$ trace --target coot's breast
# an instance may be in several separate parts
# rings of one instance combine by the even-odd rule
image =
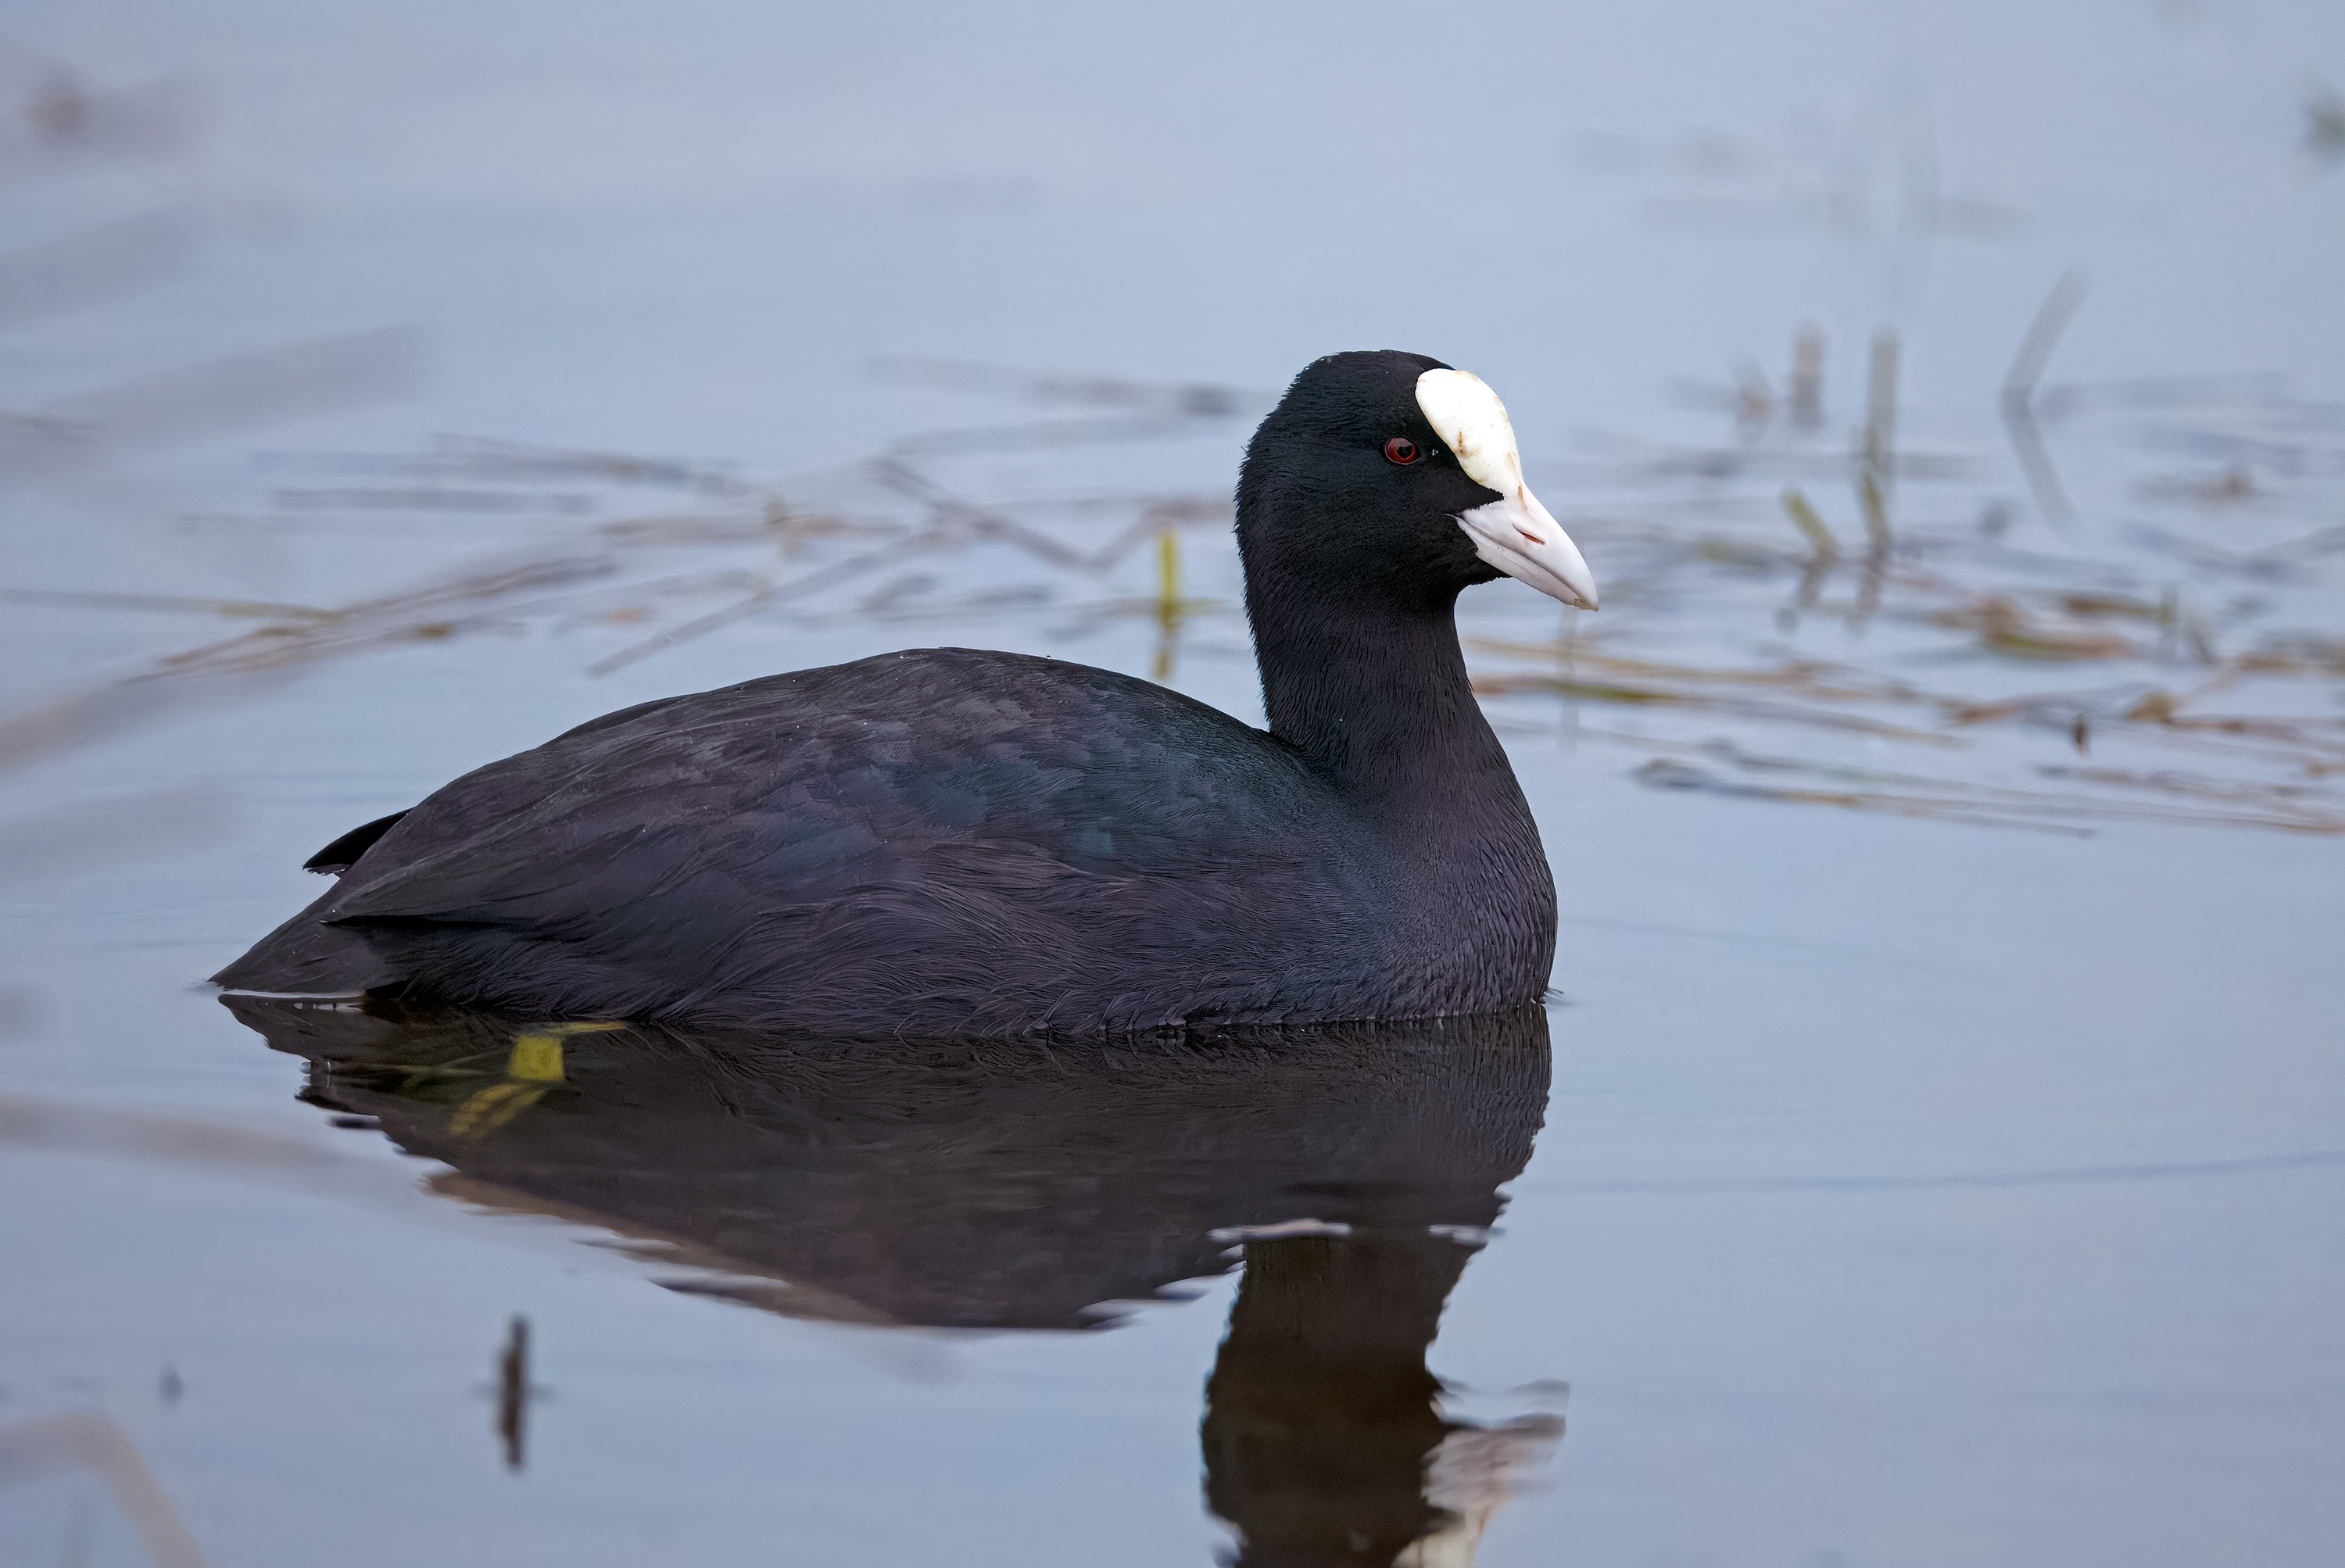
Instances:
[[[900,1034],[1144,1027],[1180,1020],[1389,1015],[1406,967],[1386,951],[1395,874],[1329,785],[1286,744],[1166,688],[1111,672],[1027,656],[949,649],[888,655],[625,709],[452,782],[391,827],[323,898],[218,978],[259,992],[354,989],[419,976],[449,999],[601,1014],[726,1016],[835,1033]]]

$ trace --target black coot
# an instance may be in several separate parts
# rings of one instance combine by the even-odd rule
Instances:
[[[1237,528],[1270,727],[1266,732],[1136,677],[1026,655],[919,649],[624,708],[454,781],[410,810],[353,830],[309,862],[338,885],[214,978],[232,991],[313,996],[388,993],[567,1016],[722,1019],[847,1036],[1091,1033],[1192,1023],[1392,1019],[1498,1012],[1540,996],[1553,959],[1553,882],[1522,792],[1470,691],[1453,618],[1458,592],[1507,572],[1568,603],[1595,606],[1585,564],[1526,487],[1502,405],[1479,382],[1422,356],[1387,351],[1332,355],[1307,367],[1253,438],[1238,484]]]

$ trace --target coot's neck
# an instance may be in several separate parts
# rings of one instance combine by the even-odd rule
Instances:
[[[1439,808],[1445,815],[1477,816],[1483,803],[1519,811],[1520,795],[1504,752],[1473,697],[1457,633],[1454,594],[1433,602],[1390,604],[1330,592],[1266,591],[1249,582],[1248,601],[1271,732],[1298,748],[1345,793],[1367,809]]]
[[[1248,596],[1272,734],[1293,746],[1348,806],[1359,836],[1347,862],[1378,885],[1379,908],[1361,911],[1362,956],[1393,992],[1391,1016],[1486,1012],[1520,1003],[1540,994],[1553,961],[1557,918],[1553,885],[1536,825],[1507,757],[1474,699],[1455,626],[1455,595],[1337,586],[1304,573],[1256,572],[1250,557]]]

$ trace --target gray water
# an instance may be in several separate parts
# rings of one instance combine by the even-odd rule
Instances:
[[[0,1562],[145,1562],[134,1461],[208,1563],[1156,1563],[1384,1560],[1413,1531],[1418,1563],[2319,1564],[2345,1548],[2340,850],[2345,829],[2344,19],[2319,5],[1272,9],[170,6],[21,4],[0,68],[0,340],[7,545],[0,633]],[[1225,504],[1252,420],[1312,356],[1366,345],[1440,354],[1507,397],[1537,488],[1589,555],[1608,607],[1578,618],[1510,583],[1469,594],[1463,630],[1556,865],[1565,924],[1545,1031],[1044,1062],[1013,1052],[842,1064],[808,1047],[537,1029],[558,1023],[230,1013],[200,981],[311,895],[304,856],[463,770],[630,701],[912,645],[1026,648],[1152,676],[1258,721]]]

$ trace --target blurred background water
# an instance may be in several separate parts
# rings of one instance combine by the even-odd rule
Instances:
[[[1271,1540],[1265,1499],[1345,1457],[1426,1472],[1426,1495],[1467,1520],[1418,1562],[2321,1563],[2345,1545],[2345,1072],[2338,1050],[2340,836],[2345,836],[2345,19],[2332,5],[1186,7],[19,4],[0,46],[0,1556],[12,1563],[169,1562],[157,1506],[216,1563],[1376,1561],[1398,1514],[1325,1498],[1319,1548]],[[1138,1076],[1132,1114],[1078,1085],[1036,1110],[1017,1064],[909,1065],[879,1097],[768,1063],[763,1093],[811,1110],[1003,1105],[1001,1148],[972,1155],[949,1122],[934,1144],[865,1142],[981,1216],[948,1237],[892,1210],[829,1208],[828,1156],[744,1142],[739,1158],[807,1168],[755,1200],[696,1186],[663,1151],[730,1147],[648,1045],[582,1038],[547,1091],[502,1036],[292,1039],[229,1014],[200,979],[298,905],[301,859],[340,831],[599,711],[758,674],[939,642],[1077,657],[1260,718],[1228,539],[1228,492],[1245,434],[1293,372],[1321,352],[1395,346],[1461,365],[1507,397],[1535,484],[1589,556],[1607,610],[1578,618],[1509,584],[1468,596],[1468,654],[1538,811],[1564,903],[1549,1090],[1530,1105],[1526,1071],[1335,1090],[1327,1061],[1292,1062],[1234,1104],[1329,1107],[1273,1127]],[[1397,1427],[1365,1402],[1332,1439],[1247,1469],[1283,1367],[1298,1409],[1336,1402],[1331,1345],[1441,1423]],[[1446,1252],[1386,1246],[1387,1214],[1295,1171],[1304,1149],[1361,1181],[1441,1193]],[[1470,1125],[1417,1167],[1365,1177],[1344,1163],[1388,1135],[1392,1095]],[[384,1071],[453,1064],[506,1093],[487,1105]]]

